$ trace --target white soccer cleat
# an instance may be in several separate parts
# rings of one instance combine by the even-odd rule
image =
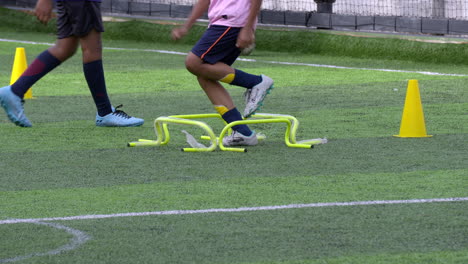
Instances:
[[[246,101],[246,105],[243,116],[247,118],[254,114],[261,107],[266,96],[273,88],[273,80],[267,76],[262,74],[262,81],[249,90],[244,93],[244,96]]]
[[[253,146],[258,144],[258,140],[257,136],[255,132],[252,132],[252,135],[248,136],[246,136],[236,131],[232,131],[234,132],[230,135],[226,136],[222,139],[223,146]]]

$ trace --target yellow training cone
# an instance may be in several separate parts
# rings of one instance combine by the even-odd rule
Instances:
[[[418,80],[409,80],[402,117],[399,135],[393,135],[399,137],[403,137],[407,138],[412,137],[431,137],[431,135],[427,135],[426,132],[424,117],[418,84]]]
[[[17,81],[17,80],[23,73],[27,68],[27,62],[26,58],[25,49],[20,47],[21,48],[16,48],[16,51],[13,66],[10,82],[10,86],[11,85]],[[32,90],[31,88],[24,94],[24,99],[31,99],[33,98],[32,94]]]

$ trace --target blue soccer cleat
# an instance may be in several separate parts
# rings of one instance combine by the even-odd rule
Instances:
[[[112,107],[113,112],[108,114],[103,117],[102,117],[97,114],[96,117],[96,126],[103,127],[134,127],[143,125],[144,121],[143,119],[138,118],[130,116],[123,111],[122,110],[118,110],[118,108],[122,107],[122,105],[120,105],[115,108]]]
[[[23,105],[25,101],[11,91],[11,86],[6,86],[1,88],[0,89],[0,104],[5,110],[10,121],[18,126],[25,127],[31,127],[32,125],[24,113],[24,109]]]

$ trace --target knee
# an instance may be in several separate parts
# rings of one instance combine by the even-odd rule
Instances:
[[[59,59],[59,60],[64,61],[71,57],[76,53],[77,49],[77,47],[67,47],[62,45],[58,45],[51,48],[51,53]]]
[[[90,48],[83,48],[82,46],[82,51],[83,61],[88,62],[89,62],[102,59],[102,49],[98,48],[100,47]]]
[[[201,59],[196,56],[192,54],[189,54],[186,59],[185,62],[186,69],[193,74],[198,76],[200,74],[198,74],[200,67],[202,63]]]

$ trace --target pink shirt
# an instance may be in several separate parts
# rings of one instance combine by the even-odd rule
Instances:
[[[251,0],[211,0],[208,12],[209,21],[210,25],[218,25],[236,27],[243,27],[247,22],[248,17],[250,10]]]

